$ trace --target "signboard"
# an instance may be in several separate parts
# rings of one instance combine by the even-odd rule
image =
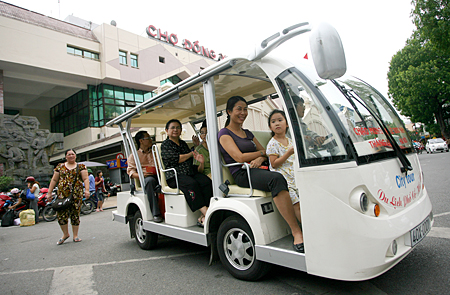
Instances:
[[[221,53],[217,54],[213,49],[209,50],[209,49],[199,45],[199,41],[192,42],[187,39],[182,39],[182,48],[212,59],[217,59],[219,61],[227,57]],[[162,32],[160,28],[157,29],[154,25],[149,25],[146,29],[147,34],[149,37],[161,40],[171,44],[175,46],[179,41],[177,34],[170,34],[166,32]]]
[[[118,158],[111,160],[107,160],[106,163],[108,167],[108,169],[127,168],[128,167],[127,163],[127,159],[116,159]]]
[[[117,163],[118,163],[117,159],[113,159],[115,160],[107,160],[106,163],[108,167],[108,169],[114,169],[119,168]]]

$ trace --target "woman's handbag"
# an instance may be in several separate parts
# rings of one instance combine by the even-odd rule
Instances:
[[[68,197],[62,199],[58,199],[53,203],[52,208],[56,211],[61,211],[65,210],[70,207],[73,203],[73,191],[71,191]],[[74,179],[74,184],[76,183],[78,175],[79,168],[78,164],[77,164],[75,180]]]
[[[35,199],[35,195],[32,193],[31,193],[30,189],[27,189],[26,198],[29,200],[33,200]]]

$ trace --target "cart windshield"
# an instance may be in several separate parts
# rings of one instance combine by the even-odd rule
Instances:
[[[320,89],[334,109],[347,131],[355,147],[358,156],[364,156],[382,153],[389,153],[393,151],[393,147],[382,128],[384,127],[388,130],[400,148],[404,150],[412,147],[412,143],[404,127],[403,123],[391,105],[375,90],[369,85],[362,81],[350,76],[345,76],[337,80],[335,86],[331,81],[320,87]],[[349,95],[344,96],[345,92]],[[384,126],[380,126],[382,122]]]
[[[351,157],[350,152],[344,148],[344,141],[339,138],[335,127],[340,124],[347,132],[358,158],[364,157],[366,163],[378,159],[396,156],[394,148],[383,130],[383,126],[391,133],[393,138],[401,149],[404,150],[412,147],[412,143],[404,127],[403,123],[391,105],[375,90],[368,84],[350,76],[345,76],[336,81],[329,81],[318,79],[313,84],[301,72],[294,68],[284,72],[276,79],[287,104],[294,129],[298,125],[298,135],[295,135],[298,144],[301,148],[300,153],[304,159],[302,164],[311,164],[347,160]],[[328,114],[328,109],[335,112],[335,114]],[[379,125],[382,121],[384,126]]]

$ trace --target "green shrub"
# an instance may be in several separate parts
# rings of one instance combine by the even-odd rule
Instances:
[[[0,176],[0,191],[4,192],[5,191],[8,189],[10,184],[13,180],[13,178],[8,176]]]

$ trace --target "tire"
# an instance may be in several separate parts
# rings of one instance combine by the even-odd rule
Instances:
[[[91,200],[86,200],[82,202],[81,209],[81,213],[85,215],[87,215],[91,213],[94,209],[94,202]]]
[[[252,281],[258,280],[270,270],[271,264],[256,260],[256,252],[253,234],[250,227],[242,217],[238,216],[230,216],[220,225],[217,236],[217,247],[220,259],[224,266],[231,275],[238,279]]]
[[[43,211],[42,215],[44,220],[48,222],[54,221],[57,218],[57,214],[55,210],[50,206],[46,206]]]
[[[150,250],[155,248],[157,244],[158,238],[158,234],[144,230],[143,225],[143,221],[142,216],[140,211],[137,211],[134,216],[133,220],[133,224],[135,232],[135,239],[140,248],[144,250]]]

